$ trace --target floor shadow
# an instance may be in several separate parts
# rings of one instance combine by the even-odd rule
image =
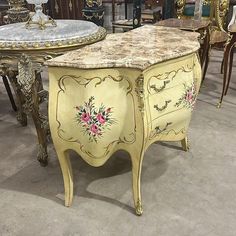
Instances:
[[[183,151],[183,148],[181,146],[177,146],[177,144],[172,142],[167,142],[169,143],[165,142],[159,142],[157,143],[161,145],[161,146],[173,149]]]
[[[118,151],[101,167],[97,168],[89,166],[86,162],[79,158],[77,154],[71,152],[71,158],[74,176],[74,196],[88,198],[106,202],[114,205],[133,213],[135,212],[133,206],[119,200],[119,196],[123,196],[129,190],[132,197],[131,161],[129,155],[123,151]],[[60,204],[64,204],[62,200],[57,197],[58,194],[64,193],[64,187],[60,167],[54,153],[54,158],[50,159],[48,167],[44,168],[39,166],[39,165],[36,161],[17,172],[17,173],[6,179],[0,184],[0,188],[10,190],[31,194],[51,200]],[[158,171],[151,173],[151,177],[158,178],[164,174],[168,166],[168,158],[164,160],[152,160],[152,158],[144,158],[144,162],[142,170],[142,174],[149,175],[147,166],[151,165],[147,162],[153,161],[158,163]],[[91,184],[96,184],[95,181],[99,181],[99,185],[103,186],[106,184],[106,190],[104,195],[99,193],[94,193],[88,190]],[[110,178],[116,178],[116,182],[119,175],[125,180],[115,191],[111,192],[113,188],[112,181],[106,181]],[[49,156],[52,156],[53,149],[49,152]],[[142,180],[142,185],[145,185],[145,179]],[[110,196],[105,196],[107,191]],[[133,202],[132,198],[129,202]]]

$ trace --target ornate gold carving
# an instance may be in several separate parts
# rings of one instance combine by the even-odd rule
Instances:
[[[43,30],[45,29],[47,24],[52,24],[50,25],[56,27],[57,25],[55,20],[48,16],[48,20],[44,21],[41,17],[39,21],[34,21],[33,22],[32,17],[30,17],[26,24],[26,28],[30,28],[31,26],[36,25],[40,28],[39,29]],[[38,45],[34,47],[36,48],[40,46],[38,46]]]
[[[25,113],[27,113],[27,114],[31,112],[33,107],[32,91],[32,87],[35,81],[35,71],[33,67],[33,64],[29,57],[25,54],[22,54],[18,64],[18,76],[17,81],[23,94],[25,98],[25,103],[23,106]]]
[[[187,0],[177,0],[176,3],[176,12],[177,10],[176,14],[177,12],[177,17],[180,18],[183,16],[184,9],[186,1]]]
[[[144,78],[142,73],[136,80],[136,88],[135,90],[138,96],[139,104],[139,109],[143,116],[144,112]]]
[[[8,17],[7,18],[6,23],[13,23],[24,22],[28,20],[29,16],[29,11],[28,9],[24,7],[25,1],[23,0],[8,0],[10,7],[10,8],[7,12]]]
[[[0,41],[0,49],[3,50],[20,50],[24,49],[24,51],[27,50],[34,50],[51,49],[55,49],[71,47],[76,47],[92,43],[104,39],[106,35],[106,31],[103,27],[99,27],[97,32],[89,36],[73,38],[72,42],[71,39],[65,40],[58,40],[54,42],[53,43],[57,43],[52,45],[52,42],[53,41],[45,41],[39,42],[36,44],[29,43],[25,42],[17,42],[17,44],[15,44],[15,42]]]
[[[135,211],[136,209],[136,213],[139,217],[140,216],[143,214],[143,210],[141,200],[139,199],[136,204],[135,209],[136,207]]]
[[[216,22],[218,26],[221,31],[225,31],[225,26],[226,20],[225,22],[226,17],[229,7],[229,0],[217,0],[215,4],[216,4],[216,14],[215,12],[216,16],[215,15],[216,19]]]
[[[89,7],[93,7],[96,6],[97,7],[102,6],[102,0],[85,0],[85,4]]]
[[[102,12],[102,14],[97,13],[99,12],[94,12],[90,15],[87,15],[84,11],[82,14],[85,19],[88,20],[93,20],[91,19],[95,18],[99,20],[103,19],[105,12]]]

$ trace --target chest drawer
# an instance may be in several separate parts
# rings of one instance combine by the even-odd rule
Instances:
[[[191,110],[182,108],[180,108],[176,110],[164,115],[157,117],[153,120],[151,122],[149,125],[149,133],[148,137],[149,141],[150,141],[155,138],[156,139],[166,141],[172,141],[177,140],[185,134],[188,128],[190,122],[191,116]]]
[[[192,110],[195,103],[196,98],[196,94],[194,85],[190,79],[188,82],[185,82],[174,87],[165,90],[160,93],[155,94],[151,95],[148,96],[147,100],[150,113],[150,121],[151,121],[159,117],[159,116],[163,116],[181,108],[189,109],[190,111]]]

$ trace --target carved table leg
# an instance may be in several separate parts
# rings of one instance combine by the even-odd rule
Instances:
[[[23,126],[27,126],[27,115],[24,110],[24,105],[25,101],[24,96],[22,92],[19,84],[17,83],[16,72],[12,71],[10,71],[8,72],[9,76],[9,80],[15,93],[17,105],[17,119],[19,123]]]
[[[24,106],[24,110],[27,114],[31,114],[32,116],[37,133],[39,145],[39,148],[37,158],[42,166],[46,166],[48,162],[47,161],[48,156],[47,151],[47,137],[48,125],[47,118],[43,117],[40,113],[39,108],[39,102],[38,89],[40,85],[36,79],[36,70],[37,70],[30,59],[27,55],[23,54],[18,64],[18,73],[19,71],[18,79],[18,83],[24,96],[25,101]]]
[[[188,150],[189,152],[190,146],[189,142],[188,137],[185,137],[182,141],[181,139],[181,143],[183,150],[187,152]]]

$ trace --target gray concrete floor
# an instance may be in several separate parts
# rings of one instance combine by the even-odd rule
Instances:
[[[179,143],[165,143],[153,144],[145,154],[142,177],[142,190],[144,213],[142,217],[134,216],[131,183],[131,163],[127,154],[119,151],[101,168],[90,167],[75,154],[71,155],[75,178],[75,190],[73,206],[69,208],[64,207],[61,198],[63,194],[63,183],[60,169],[52,143],[49,147],[50,158],[48,167],[42,168],[36,160],[36,134],[31,120],[28,127],[22,127],[16,122],[15,115],[11,108],[2,83],[0,83],[0,236],[17,235],[21,236],[42,235],[62,236],[79,235],[128,235],[189,236],[236,236],[236,230],[236,83],[235,78],[236,72],[234,67],[231,89],[225,99],[221,109],[216,108],[222,85],[222,77],[219,73],[222,53],[214,51],[211,59],[210,68],[200,94],[190,127],[189,134],[191,141],[191,150],[187,153],[181,150]]]

